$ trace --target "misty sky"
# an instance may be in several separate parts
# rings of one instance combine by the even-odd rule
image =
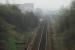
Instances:
[[[19,4],[30,3],[34,3],[35,7],[41,8],[44,9],[58,9],[62,6],[66,6],[65,7],[70,4],[71,0],[8,0],[10,4],[11,3]],[[0,0],[0,3],[6,3],[7,0]]]

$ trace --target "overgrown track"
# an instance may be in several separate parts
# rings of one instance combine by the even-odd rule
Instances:
[[[43,22],[42,23],[40,26],[39,30],[37,31],[37,35],[35,39],[34,44],[31,50],[46,50],[47,46],[47,30],[48,32],[47,27],[47,22],[45,21]]]

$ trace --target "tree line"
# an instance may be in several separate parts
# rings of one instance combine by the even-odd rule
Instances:
[[[24,36],[25,34],[25,32],[29,32],[33,30],[35,30],[33,29],[37,27],[39,22],[39,18],[32,12],[30,12],[22,13],[21,11],[17,6],[13,5],[0,5],[0,47],[1,47],[0,50],[3,50],[1,49],[4,48],[2,49],[5,50],[16,50],[16,48],[15,41],[19,39],[19,36],[23,34]],[[6,48],[7,48],[8,49],[6,49]]]

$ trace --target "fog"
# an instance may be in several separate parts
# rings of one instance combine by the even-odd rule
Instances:
[[[0,0],[0,50],[75,50],[75,0]]]
[[[65,7],[70,6],[70,4],[72,0],[18,0],[20,1],[16,0],[0,0],[0,3],[4,3],[5,5],[5,3],[14,4],[20,4],[29,3],[33,3],[35,8],[40,8],[44,11],[45,10],[57,10],[61,8],[61,7]]]

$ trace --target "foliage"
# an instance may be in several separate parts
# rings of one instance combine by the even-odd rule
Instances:
[[[65,48],[67,48],[67,50],[75,50],[75,39],[74,38],[75,38],[75,1],[72,2],[71,7],[70,9],[63,9],[63,11],[62,12],[63,14],[61,14],[61,16],[60,16],[59,24],[61,25],[58,27],[58,32],[62,33],[61,36],[63,36],[63,40],[64,40],[64,46],[65,46]],[[63,32],[62,30],[64,30]],[[62,35],[62,34],[64,34]],[[63,35],[64,35],[64,36]]]
[[[16,50],[16,48],[15,48],[16,46],[15,46],[15,42],[17,42],[18,39],[19,39],[19,41],[22,41],[22,39],[25,39],[25,37],[24,36],[26,36],[26,33],[24,33],[31,30],[32,31],[38,25],[38,19],[37,16],[35,16],[33,12],[30,12],[25,14],[24,13],[21,13],[21,10],[18,9],[17,6],[14,5],[0,5],[0,44],[3,43],[3,46],[4,48],[9,48],[7,50]],[[5,42],[6,44],[4,44]],[[2,45],[0,45],[1,47]],[[4,47],[5,45],[6,47]],[[23,35],[25,35],[23,36]],[[3,41],[1,42],[1,41]],[[32,29],[32,30],[31,29]],[[23,37],[22,36],[23,36]]]

